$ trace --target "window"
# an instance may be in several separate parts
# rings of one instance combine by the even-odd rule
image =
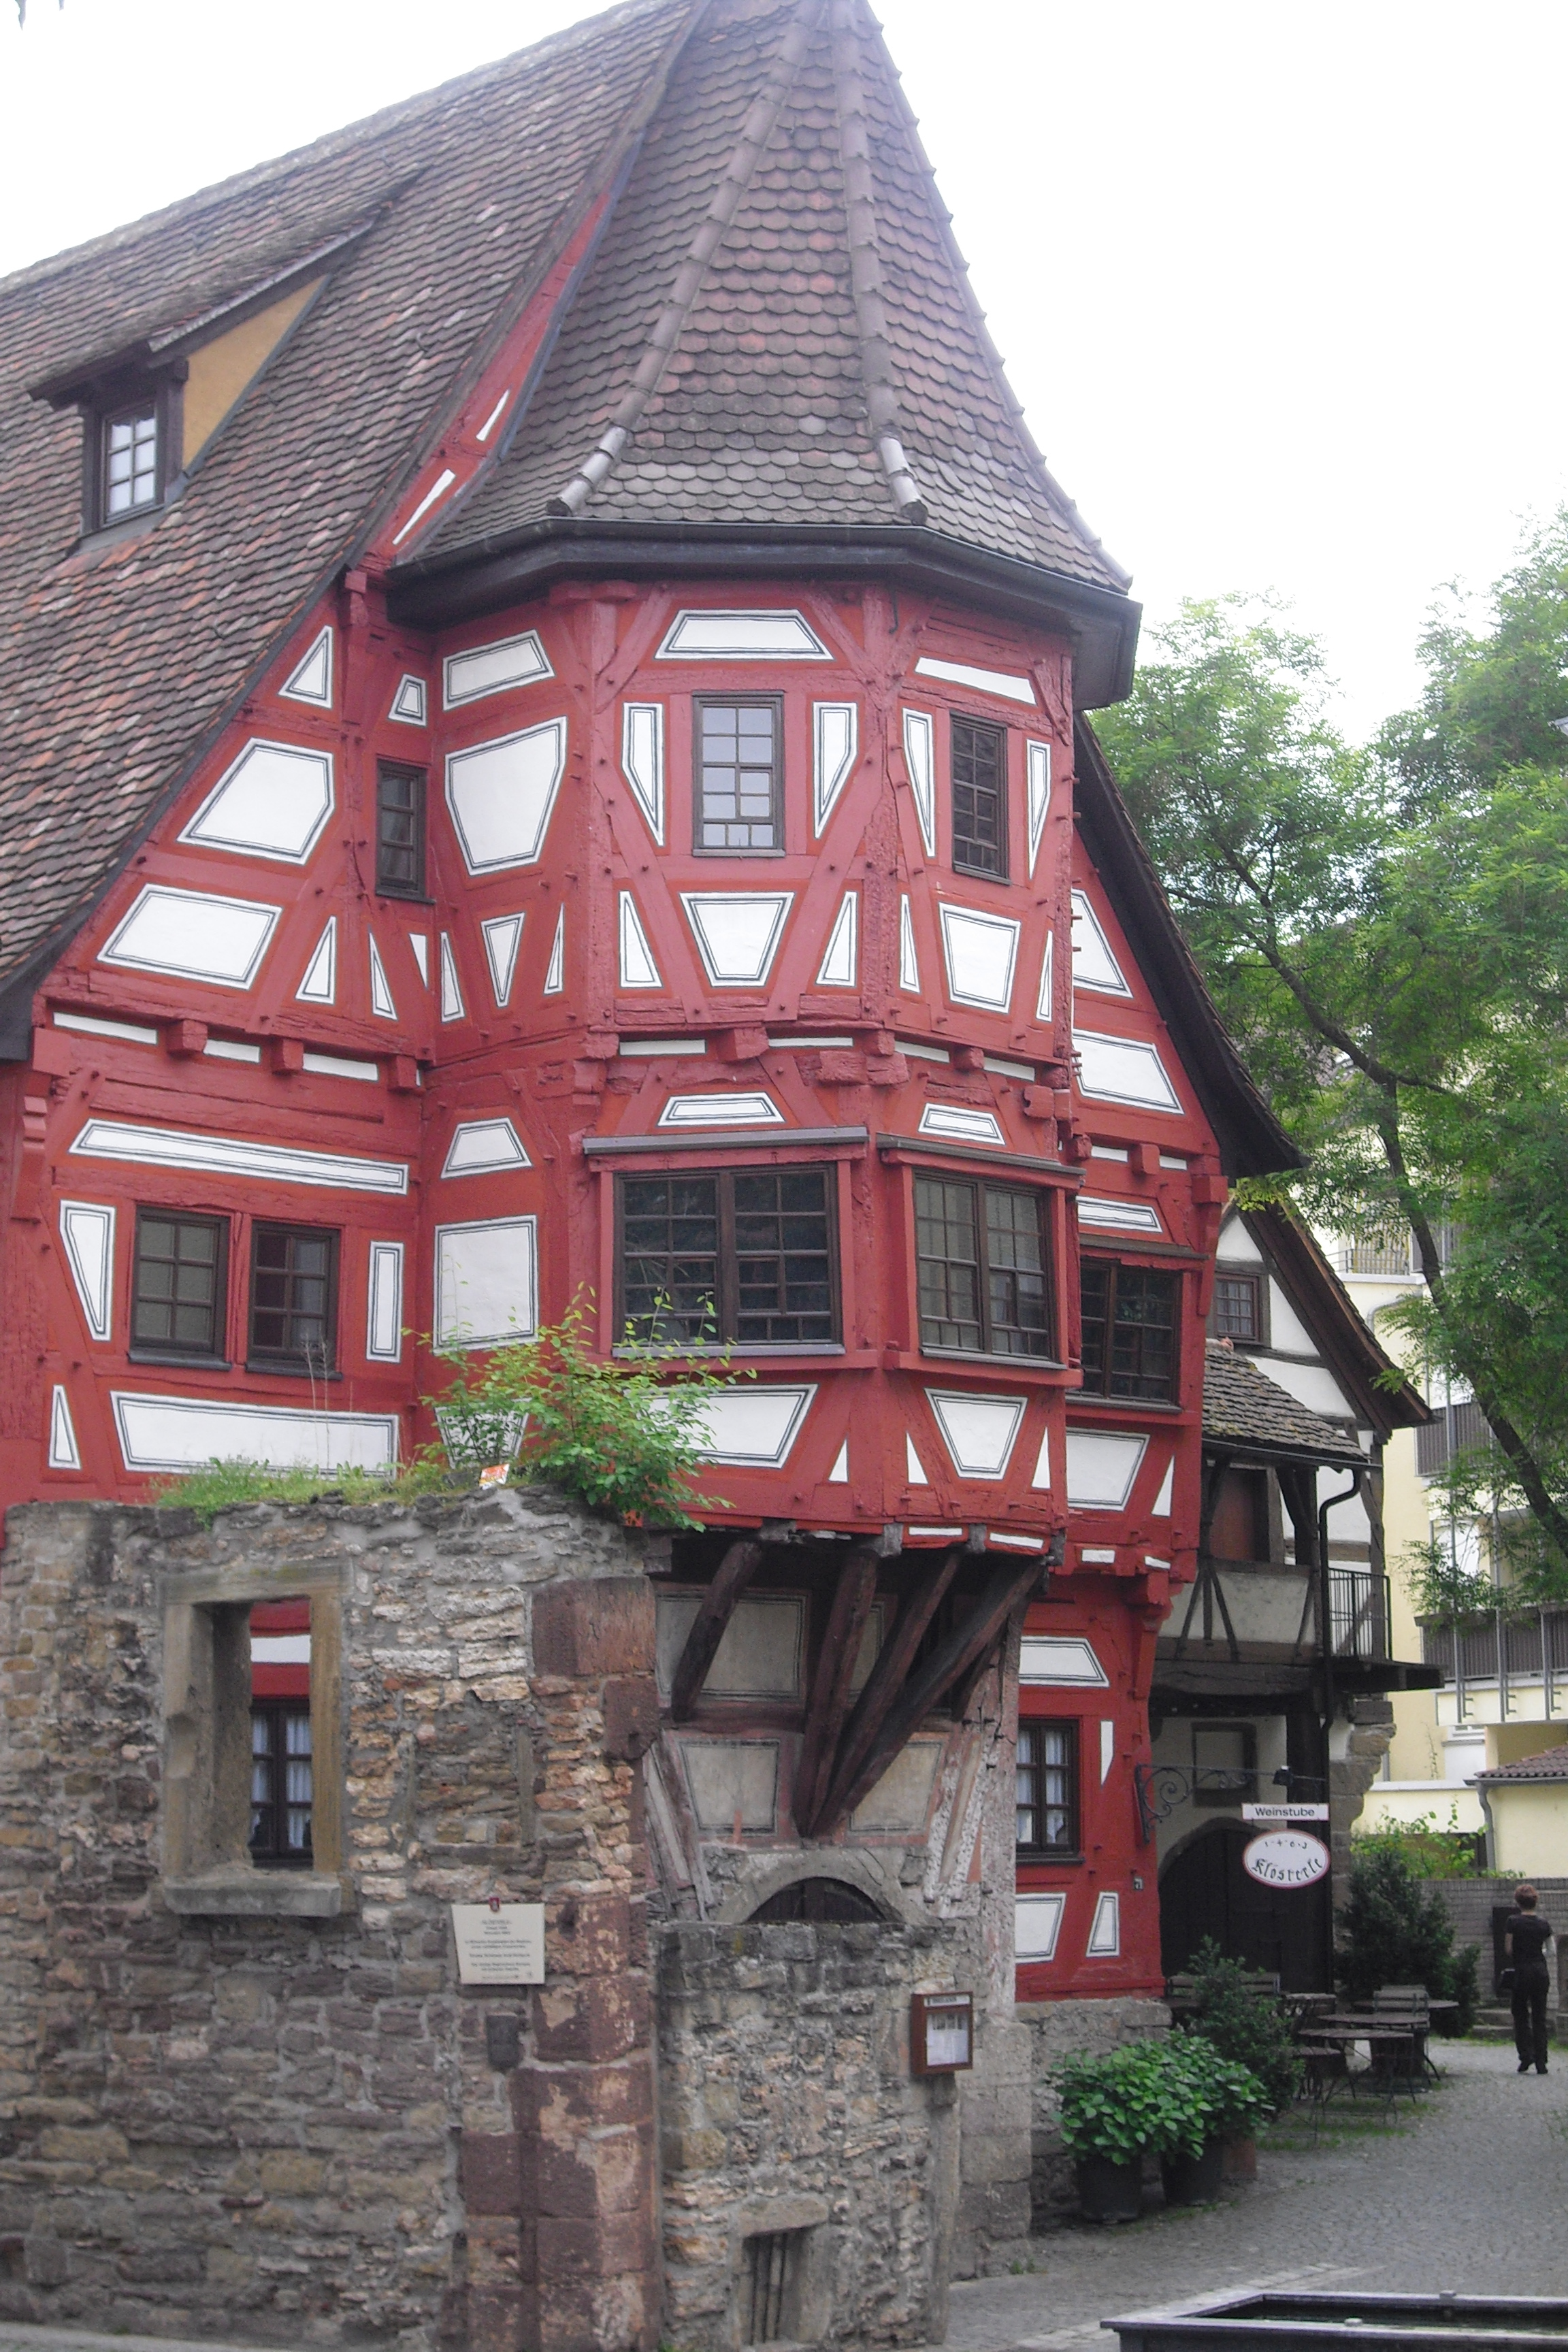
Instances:
[[[1213,1493],[1207,1546],[1211,1557],[1221,1560],[1265,1562],[1271,1557],[1269,1502],[1267,1470],[1230,1466],[1219,1473]]]
[[[1016,1847],[1021,1853],[1078,1854],[1079,1848],[1079,1810],[1078,1727],[1075,1721],[1023,1720],[1019,1724],[1016,1751]]]
[[[1215,1276],[1211,1326],[1215,1336],[1247,1341],[1262,1341],[1261,1278],[1254,1274],[1220,1272]]]
[[[422,771],[382,761],[378,768],[376,817],[376,890],[380,894],[418,898],[426,896],[426,777]]]
[[[101,470],[100,490],[100,518],[104,525],[157,504],[162,495],[161,436],[159,405],[156,396],[151,394],[132,407],[102,417],[100,424]]]
[[[741,701],[696,700],[695,709],[694,849],[700,854],[782,854],[784,847],[781,750],[782,704],[771,698]]]
[[[951,723],[951,782],[952,847],[953,869],[997,879],[1008,878],[1005,730],[980,721],[954,717]]]
[[[249,1852],[255,1863],[308,1867],[312,1864],[311,1820],[313,1793],[310,1711],[309,1703],[297,1698],[252,1704]]]
[[[337,1234],[316,1229],[258,1223],[253,1229],[249,1357],[255,1368],[325,1374],[334,1368],[337,1254]]]
[[[1193,1725],[1194,1801],[1196,1805],[1232,1806],[1254,1796],[1257,1775],[1257,1734],[1252,1723],[1197,1722]]]
[[[786,2304],[791,2301],[802,2231],[779,2231],[750,2237],[744,2241],[745,2269],[742,2343],[752,2345],[779,2341],[795,2331],[785,2326]]]
[[[1040,1194],[953,1179],[919,1177],[914,1184],[921,1343],[923,1348],[1019,1356],[1048,1357],[1051,1346],[1050,1308],[1044,1205]]]
[[[224,1353],[227,1221],[142,1209],[137,1215],[132,1305],[132,1349],[134,1354],[214,1360]]]
[[[619,1314],[642,1338],[748,1345],[822,1343],[837,1339],[837,1286],[828,1170],[751,1170],[622,1179],[619,1188],[621,1295]]]
[[[1081,1266],[1081,1305],[1083,1389],[1086,1393],[1117,1398],[1174,1402],[1179,1276],[1149,1269],[1086,1257]]]

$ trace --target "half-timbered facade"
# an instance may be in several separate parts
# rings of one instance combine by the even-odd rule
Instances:
[[[1029,439],[974,305],[898,84],[862,0],[648,0],[0,286],[10,508],[0,541],[8,735],[0,897],[0,1150],[5,1183],[0,1481],[4,1499],[144,1498],[152,1482],[210,1458],[390,1466],[427,1438],[446,1355],[528,1335],[580,1305],[604,1350],[646,1337],[730,1352],[735,1378],[710,1407],[710,1533],[676,1548],[667,1603],[666,1730],[725,1750],[666,1811],[668,1899],[700,1909],[705,1836],[767,1856],[837,1837],[923,1723],[957,1723],[1007,1627],[1024,1642],[1019,1814],[1023,1989],[1053,1997],[1159,1989],[1158,1903],[1132,1799],[1158,1629],[1198,1547],[1204,1332],[1226,1180],[1292,1157],[1220,1031],[1082,715],[1127,689],[1138,608]],[[798,1600],[774,1685],[705,1687],[737,1607]],[[763,1788],[731,1735],[746,1707],[775,1738]],[[934,1768],[901,1799],[921,1833],[954,1789]]]

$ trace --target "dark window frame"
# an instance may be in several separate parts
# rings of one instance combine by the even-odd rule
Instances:
[[[129,1360],[228,1368],[228,1267],[232,1219],[221,1214],[166,1208],[149,1202],[138,1205],[132,1251],[127,1350]],[[144,1227],[156,1221],[182,1227],[199,1227],[215,1233],[217,1244],[213,1263],[212,1342],[210,1346],[189,1345],[174,1340],[148,1339],[137,1332],[138,1307],[160,1303],[152,1299],[143,1301],[141,1289]]]
[[[984,1358],[999,1362],[1058,1364],[1058,1317],[1055,1278],[1050,1189],[988,1180],[984,1176],[934,1170],[916,1174],[911,1194],[914,1220],[913,1248],[916,1296],[916,1327],[921,1353]],[[926,1316],[921,1295],[921,1266],[963,1265],[967,1261],[933,1257],[921,1249],[921,1186],[938,1185],[968,1192],[973,1198],[978,1319],[982,1344],[973,1348],[927,1338],[928,1323],[965,1318]],[[992,1194],[1029,1201],[1037,1217],[1041,1277],[1044,1285],[1046,1327],[1040,1349],[998,1348],[994,1344],[995,1330],[992,1295],[992,1275],[1005,1276],[1015,1269],[991,1266],[992,1229],[986,1205]],[[1026,1332],[1027,1325],[1009,1324],[1005,1329]]]
[[[1222,1264],[1216,1266],[1209,1325],[1211,1335],[1216,1338],[1227,1338],[1243,1346],[1259,1346],[1267,1344],[1265,1319],[1265,1288],[1261,1273],[1251,1269],[1235,1267]],[[1220,1292],[1222,1284],[1245,1286],[1252,1300],[1251,1328],[1245,1332],[1229,1328],[1221,1319]]]
[[[614,1225],[616,1330],[622,1336],[635,1318],[627,1301],[626,1188],[639,1181],[710,1181],[716,1186],[716,1289],[713,1328],[700,1337],[673,1332],[670,1342],[695,1353],[726,1347],[743,1353],[764,1349],[773,1353],[835,1351],[843,1348],[839,1192],[836,1161],[816,1161],[786,1165],[684,1167],[617,1173],[615,1181]],[[830,1337],[806,1339],[762,1339],[734,1336],[740,1312],[734,1203],[734,1181],[752,1175],[808,1175],[822,1178]]]
[[[180,471],[175,445],[180,434],[183,415],[182,383],[174,373],[151,378],[125,379],[104,384],[84,411],[84,446],[83,524],[86,533],[120,528],[155,514],[166,504],[169,488]],[[150,412],[154,419],[156,442],[155,492],[151,499],[116,514],[109,509],[109,437],[113,425],[130,416]]]
[[[1256,1724],[1243,1719],[1205,1718],[1194,1719],[1191,1730],[1193,1764],[1193,1801],[1194,1806],[1209,1808],[1236,1807],[1258,1795],[1258,1733]],[[1221,1767],[1199,1763],[1199,1736],[1216,1732],[1240,1733],[1242,1762],[1238,1767]],[[1236,1778],[1230,1785],[1202,1784],[1200,1776],[1206,1771],[1235,1772]]]
[[[310,1697],[253,1697],[250,1709],[252,1734],[249,1795],[252,1811],[261,1804],[271,1813],[270,1837],[258,1847],[254,1820],[247,1833],[247,1851],[253,1864],[262,1868],[314,1869],[313,1830],[315,1762]],[[308,1762],[312,1790],[307,1806],[289,1800],[287,1774],[289,1760]],[[306,1758],[289,1757],[286,1727],[290,1718],[305,1722],[311,1743]],[[299,1848],[290,1847],[286,1835],[289,1811],[307,1811],[305,1843]],[[273,1726],[268,1752],[259,1755],[255,1745],[255,1725],[263,1718]],[[270,1788],[268,1796],[258,1800],[256,1790],[257,1765],[266,1764]]]
[[[427,878],[428,856],[428,774],[424,766],[384,757],[376,764],[375,825],[375,894],[381,896],[428,903]],[[411,814],[413,845],[388,845],[384,836],[384,820],[389,814],[399,816]],[[413,786],[413,812],[388,811],[384,801],[384,786],[390,782]],[[384,854],[390,848],[393,855],[411,855],[416,869],[413,880],[389,879],[384,866]]]
[[[1026,1735],[1062,1734],[1066,1754],[1061,1763],[1052,1763],[1042,1752],[1026,1760],[1019,1752],[1015,1763],[1020,1787],[1026,1773],[1034,1783],[1028,1801],[1037,1827],[1036,1843],[1026,1843],[1016,1838],[1016,1813],[1015,1851],[1019,1859],[1031,1863],[1080,1861],[1083,1853],[1083,1791],[1081,1725],[1077,1717],[1019,1716],[1018,1724],[1020,1745]],[[1039,1832],[1048,1811],[1060,1811],[1066,1815],[1068,1835],[1063,1843],[1040,1843]],[[1047,1799],[1045,1775],[1049,1770],[1062,1770],[1066,1777],[1065,1801],[1058,1808]],[[1020,1793],[1015,1805],[1024,1801]]]
[[[949,814],[952,870],[987,881],[1006,883],[1010,878],[1009,796],[1008,788],[1009,730],[1005,726],[964,713],[952,713],[949,721]],[[978,831],[960,832],[960,793],[994,794],[994,838],[987,842]],[[973,776],[959,779],[960,730],[971,745],[966,756],[973,761],[973,744],[981,739],[989,739],[994,747],[995,776],[994,784],[977,783]],[[961,855],[961,842],[979,854]]]
[[[1146,1264],[1132,1256],[1113,1256],[1096,1252],[1079,1253],[1081,1389],[1073,1393],[1114,1403],[1170,1410],[1179,1404],[1183,1363],[1182,1328],[1185,1300],[1183,1273],[1179,1269]],[[1092,1269],[1110,1269],[1105,1321],[1108,1334],[1114,1333],[1119,1276],[1123,1273],[1166,1281],[1173,1286],[1170,1373],[1165,1391],[1154,1395],[1113,1388],[1114,1364],[1112,1349],[1107,1345],[1100,1385],[1090,1386],[1082,1295],[1083,1277]]]
[[[693,696],[691,707],[692,756],[692,855],[707,858],[752,858],[782,856],[787,854],[786,814],[784,783],[784,716],[783,694],[711,694]],[[773,757],[771,770],[770,822],[777,837],[773,847],[711,845],[702,840],[705,814],[703,778],[703,711],[710,709],[768,709],[773,719]]]
[[[249,1279],[247,1301],[247,1370],[292,1376],[332,1379],[339,1376],[340,1338],[338,1321],[342,1234],[338,1229],[314,1226],[282,1220],[254,1219],[249,1236]],[[258,1265],[258,1247],[263,1234],[328,1242],[327,1301],[323,1320],[329,1334],[325,1363],[312,1364],[306,1354],[258,1348],[256,1336],[258,1276],[279,1271]],[[312,1275],[298,1275],[291,1263],[282,1270],[290,1287],[295,1281],[319,1279]],[[265,1313],[283,1312],[291,1318],[307,1311],[289,1305],[279,1310],[268,1307],[258,1310]]]

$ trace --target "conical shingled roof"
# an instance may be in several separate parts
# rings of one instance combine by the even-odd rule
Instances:
[[[685,47],[543,376],[503,459],[419,552],[420,569],[481,547],[489,551],[559,515],[603,524],[879,527],[900,519],[1085,585],[1120,593],[1128,583],[1044,470],[984,331],[885,47],[860,0],[782,0],[770,13],[720,2]]]

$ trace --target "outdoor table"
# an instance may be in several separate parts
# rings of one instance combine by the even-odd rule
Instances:
[[[1390,2104],[1401,2081],[1408,2084],[1414,2096],[1419,2076],[1423,2038],[1418,2028],[1408,2024],[1391,2024],[1387,2021],[1338,2015],[1331,2019],[1315,2020],[1299,2039],[1304,2052],[1316,2043],[1321,2049],[1342,2047],[1347,2052],[1357,2042],[1367,2042],[1372,2059],[1364,2074],[1385,2086]],[[1417,2062],[1415,2065],[1401,2069],[1395,2062],[1403,2052]],[[1347,2075],[1353,2096],[1356,2076]]]

